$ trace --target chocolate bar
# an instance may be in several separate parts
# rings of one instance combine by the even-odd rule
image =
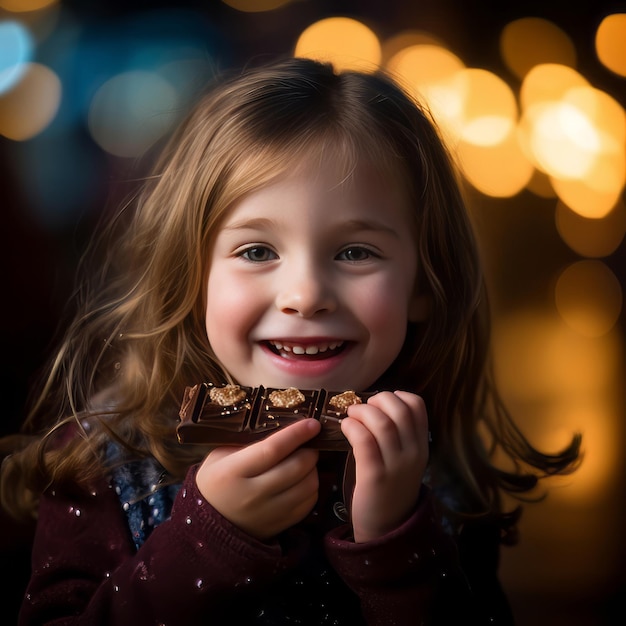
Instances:
[[[307,443],[308,447],[324,450],[346,451],[351,448],[341,431],[341,420],[347,416],[347,408],[352,404],[365,402],[374,392],[367,392],[288,389],[226,385],[219,387],[209,383],[200,383],[186,388],[179,413],[180,421],[177,427],[177,438],[180,444],[235,445],[245,445],[259,441],[276,431],[302,419],[316,418],[323,425],[320,433]]]

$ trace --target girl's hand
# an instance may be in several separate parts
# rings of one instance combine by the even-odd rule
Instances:
[[[267,540],[300,521],[311,511],[318,497],[318,476],[316,466],[319,454],[317,450],[300,447],[307,441],[319,433],[320,423],[314,419],[305,419],[275,433],[262,441],[244,448],[220,447],[211,451],[200,466],[196,475],[197,486],[206,500],[227,519],[247,533],[260,540]]]
[[[348,408],[348,417],[341,422],[342,431],[352,446],[356,467],[356,480],[351,509],[354,539],[358,543],[373,540],[396,528],[409,517],[417,501],[428,458],[428,420],[423,399],[412,393],[397,391],[393,392],[382,392],[371,397],[366,404],[355,404]]]

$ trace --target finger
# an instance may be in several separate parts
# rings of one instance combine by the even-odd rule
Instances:
[[[313,465],[306,472],[299,476],[297,480],[293,481],[288,484],[281,490],[274,494],[274,500],[278,506],[280,504],[287,508],[294,507],[299,503],[305,503],[304,506],[308,503],[314,504],[317,498],[319,486],[319,478],[317,466]]]
[[[422,438],[427,435],[427,417],[424,403],[421,397],[409,392],[398,391],[393,393],[385,392],[372,397],[368,403],[379,408],[382,412],[390,418],[397,430],[397,434],[402,448],[411,447]]]
[[[317,467],[313,467],[309,473],[302,477],[300,481],[268,499],[265,506],[266,512],[265,523],[259,526],[258,507],[253,510],[252,517],[254,524],[252,534],[263,540],[273,536],[301,521],[310,513],[318,499],[319,480]]]
[[[237,462],[243,464],[241,476],[253,477],[264,473],[280,463],[297,449],[319,433],[321,426],[318,420],[306,418],[276,432],[262,441],[251,445],[241,451],[237,458]]]
[[[422,397],[413,393],[398,390],[393,393],[402,400],[411,410],[411,421],[420,440],[428,441],[429,426],[428,419],[428,414],[425,403]]]
[[[408,408],[400,399],[390,392],[384,392],[372,397],[367,404],[354,405],[348,409],[348,416],[361,422],[372,434],[379,444],[392,453],[403,448],[402,436],[406,436],[407,424],[402,423],[407,421]]]
[[[317,472],[317,463],[319,459],[319,451],[314,449],[306,448],[300,448],[293,452],[266,471],[255,476],[254,479],[259,487],[266,493],[275,496],[287,490],[300,483],[306,476],[312,472]]]
[[[350,444],[356,461],[360,465],[367,466],[381,463],[383,459],[377,439],[364,422],[356,417],[349,417],[342,420],[341,425],[342,432]]]

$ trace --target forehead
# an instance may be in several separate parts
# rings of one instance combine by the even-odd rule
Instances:
[[[236,190],[251,191],[298,172],[304,172],[313,175],[317,172],[334,173],[337,179],[336,184],[347,184],[358,179],[356,175],[367,171],[367,176],[375,176],[378,184],[400,185],[408,191],[411,185],[410,165],[398,152],[397,148],[386,138],[378,136],[373,130],[368,133],[361,128],[350,130],[333,128],[290,134],[278,141],[262,141],[257,137],[251,136],[237,147],[237,157],[232,165],[230,181]]]
[[[357,165],[348,173],[336,169],[332,161],[315,167],[296,167],[290,174],[279,177],[247,194],[232,205],[224,217],[221,232],[240,232],[253,230],[272,232],[285,228],[298,232],[336,237],[339,231],[346,235],[352,232],[374,231],[409,235],[414,234],[412,209],[409,198],[403,186],[394,184],[365,163]]]
[[[252,195],[274,186],[281,181],[298,179],[310,182],[321,181],[321,188],[332,190],[336,197],[349,192],[353,201],[360,196],[366,198],[371,194],[387,196],[388,202],[401,204],[407,226],[414,234],[419,222],[412,181],[407,164],[394,151],[390,145],[371,137],[365,142],[349,137],[315,135],[298,141],[294,140],[279,145],[254,141],[247,144],[231,167],[217,205],[213,205],[208,234],[209,245],[236,208]]]
[[[334,149],[323,146],[321,148],[303,153],[291,154],[287,152],[281,153],[267,159],[261,159],[259,163],[259,177],[258,184],[253,186],[250,191],[258,190],[284,180],[305,180],[323,190],[334,195],[349,194],[356,196],[373,192],[383,192],[395,197],[401,197],[406,201],[412,195],[408,177],[400,163],[395,159],[373,159],[368,153]]]

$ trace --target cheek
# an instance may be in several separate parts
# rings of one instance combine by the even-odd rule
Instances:
[[[362,313],[362,318],[367,320],[370,325],[380,331],[391,330],[388,326],[402,322],[401,328],[405,327],[409,314],[409,299],[411,294],[403,276],[393,276],[371,285],[369,289],[365,290],[359,294],[359,303],[358,307]]]
[[[369,310],[367,321],[371,336],[379,338],[379,343],[388,347],[391,352],[399,351],[404,341],[407,325],[407,316],[403,309],[403,307],[391,304],[387,301],[380,300],[377,302],[370,302],[368,305]]]
[[[409,318],[409,305],[410,291],[407,287],[406,281],[401,278],[395,278],[383,282],[362,295],[358,307],[360,320],[368,329],[370,335],[377,343],[381,351],[385,353],[386,358],[397,356],[404,342]]]
[[[221,272],[217,271],[209,276],[207,287],[207,297],[205,319],[206,332],[213,349],[217,351],[217,346],[229,341],[232,337],[236,337],[246,333],[251,323],[253,308],[253,302],[249,293],[244,286],[232,280],[220,278]]]

